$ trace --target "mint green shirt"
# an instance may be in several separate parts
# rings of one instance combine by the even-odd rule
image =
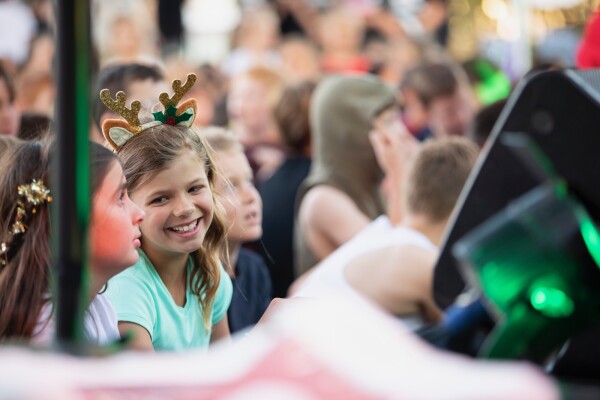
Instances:
[[[203,318],[201,306],[197,297],[192,292],[188,281],[185,306],[181,307],[177,305],[155,269],[143,251],[139,250],[140,257],[137,263],[114,277],[109,281],[106,293],[117,313],[118,320],[134,323],[146,329],[150,335],[155,350],[182,350],[192,348],[208,348],[211,331],[206,329]],[[220,282],[217,290],[211,315],[212,324],[215,325],[225,317],[232,298],[232,283],[230,278],[221,266]],[[188,264],[188,277],[192,267],[191,257]]]

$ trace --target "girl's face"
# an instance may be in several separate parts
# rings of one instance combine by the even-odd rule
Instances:
[[[127,193],[125,177],[120,163],[114,161],[97,192],[94,197],[90,231],[90,238],[92,246],[92,265],[95,271],[100,271],[107,279],[135,264],[139,258],[136,250],[140,245],[140,223],[144,218],[144,213],[137,205],[132,202]]]
[[[230,243],[241,243],[256,240],[262,236],[262,204],[260,196],[253,183],[252,171],[245,155],[240,150],[218,151],[216,160],[223,174],[217,182],[217,186],[224,197],[223,206],[225,210],[229,228],[227,238]]]
[[[145,211],[146,217],[139,227],[143,235],[142,242],[142,247],[149,256],[156,255],[163,256],[189,254],[201,248],[205,235],[211,224],[213,216],[213,197],[205,171],[204,162],[191,150],[186,150],[166,167],[132,193],[132,200]]]

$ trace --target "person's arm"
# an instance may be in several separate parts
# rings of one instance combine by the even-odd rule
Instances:
[[[152,343],[151,337],[149,333],[146,329],[139,325],[134,323],[121,321],[118,324],[119,332],[122,338],[128,338],[127,346],[132,349],[139,350],[154,350]]]
[[[434,303],[431,292],[432,280],[432,273],[437,254],[434,252],[410,245],[401,245],[372,251],[354,259],[347,267],[344,274],[349,284],[356,290],[369,298],[393,315],[402,316],[420,314],[429,321],[436,322],[441,318],[441,313]]]
[[[319,260],[323,259],[340,246],[345,243],[370,223],[370,218],[359,210],[349,196],[337,189],[327,185],[319,185],[309,190],[303,198],[299,213],[299,219],[305,235],[305,241]]]
[[[383,290],[387,297],[385,301],[389,309],[396,315],[401,315],[404,310],[417,309],[423,318],[432,323],[439,322],[443,315],[441,311],[434,302],[432,292],[433,272],[438,254],[433,251],[414,246],[406,246],[395,256],[389,257],[389,268],[385,269],[383,278],[387,285]]]
[[[227,316],[224,316],[218,323],[213,326],[211,334],[210,342],[211,344],[219,340],[224,339],[228,339],[231,337],[229,328],[228,323]]]

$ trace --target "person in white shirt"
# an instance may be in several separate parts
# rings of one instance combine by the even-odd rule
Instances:
[[[348,242],[322,261],[314,270],[297,282],[292,290],[293,296],[318,298],[347,296],[360,297],[376,304],[391,314],[403,318],[410,328],[417,329],[424,321],[437,322],[441,315],[432,298],[432,276],[439,245],[452,210],[478,154],[478,147],[465,138],[447,138],[427,142],[420,150],[408,170],[403,183],[402,212],[397,222],[393,222],[386,216],[379,217]],[[379,146],[381,140],[386,140],[385,133],[378,131],[373,139],[376,151],[380,157],[385,146]]]

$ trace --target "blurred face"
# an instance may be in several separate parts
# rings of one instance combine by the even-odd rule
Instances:
[[[139,224],[144,218],[144,213],[128,196],[125,179],[121,165],[115,160],[94,197],[90,229],[90,235],[93,271],[99,273],[107,279],[136,263],[138,259],[138,254],[136,250],[140,245],[140,234]]]
[[[225,199],[222,203],[225,209],[229,228],[227,240],[231,243],[241,243],[256,240],[262,236],[262,202],[259,194],[253,183],[252,171],[245,155],[240,150],[230,150],[228,151],[219,151],[216,158],[223,175],[219,179],[216,186]]]
[[[234,80],[228,100],[228,111],[232,119],[238,122],[242,129],[243,136],[239,138],[241,139],[244,145],[249,146],[253,145],[260,141],[260,137],[254,137],[252,132],[259,132],[264,128],[269,126],[271,115],[271,110],[267,100],[267,94],[265,89],[260,83],[253,80],[242,77]]]
[[[206,234],[211,224],[213,216],[213,198],[208,179],[205,172],[204,163],[193,150],[186,150],[165,169],[159,172],[147,182],[142,185],[132,193],[132,200],[142,208],[146,214],[146,218],[140,225],[142,235],[142,248],[152,260],[154,255],[160,257],[182,255],[187,255],[201,248]]]
[[[299,81],[315,79],[320,75],[320,68],[316,52],[312,49],[308,43],[296,42],[290,42],[280,46],[280,54],[282,59],[283,75],[291,81]]]
[[[465,86],[461,86],[453,95],[441,97],[433,100],[429,108],[430,125],[436,137],[444,137],[453,135],[460,136],[466,136],[475,113],[475,102],[474,97],[469,88]]]
[[[149,109],[157,103],[159,102],[159,95],[163,92],[171,93],[168,83],[164,80],[154,80],[149,78],[144,80],[137,80],[130,83],[126,89],[126,91],[129,107],[132,100],[139,100],[143,106]]]
[[[7,84],[3,79],[0,79],[0,134],[3,134],[12,136],[16,136],[18,132],[20,117],[20,113],[14,102],[10,102],[10,96]]]
[[[411,133],[418,133],[428,125],[429,116],[425,107],[413,90],[409,89],[403,92],[404,102],[403,121]]]
[[[113,46],[114,56],[121,57],[127,59],[133,58],[139,54],[141,41],[133,21],[132,19],[121,18],[116,21],[112,27],[112,34],[111,36],[118,39],[113,42]]]

